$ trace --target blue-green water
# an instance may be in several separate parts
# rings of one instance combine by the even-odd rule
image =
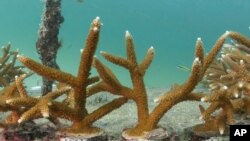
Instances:
[[[125,84],[129,85],[130,81],[128,72],[122,68],[112,65],[101,57],[99,53],[101,50],[120,55],[125,56],[124,38],[125,30],[129,30],[134,38],[136,46],[136,51],[138,55],[138,59],[141,60],[149,47],[154,46],[156,53],[155,58],[145,77],[145,82],[148,87],[168,87],[174,83],[181,83],[187,78],[188,73],[177,69],[177,65],[183,65],[190,66],[194,57],[193,55],[194,47],[197,37],[202,37],[207,53],[211,47],[219,36],[227,30],[233,30],[249,36],[250,14],[250,0],[152,0],[85,0],[82,4],[74,0],[62,0],[62,10],[65,21],[61,28],[60,37],[63,41],[63,46],[59,52],[58,57],[58,63],[62,70],[76,74],[80,55],[80,49],[83,45],[91,22],[96,16],[100,16],[103,23],[99,45],[96,55],[104,61],[104,63],[109,65],[118,76],[119,80]],[[3,45],[10,41],[14,49],[19,48],[21,54],[32,58],[38,60],[36,53],[35,44],[43,7],[43,3],[39,0],[0,0],[0,44]],[[37,80],[30,80],[34,84]]]

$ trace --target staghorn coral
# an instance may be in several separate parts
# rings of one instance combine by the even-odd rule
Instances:
[[[23,111],[21,107],[20,109],[20,106],[13,106],[6,103],[7,100],[18,97],[16,82],[14,82],[4,88],[0,91],[0,111],[2,112],[6,112],[11,111],[11,112],[5,120],[0,123],[0,127],[8,127],[8,126],[13,124],[17,124],[17,120],[18,120],[22,111]]]
[[[10,51],[11,45],[9,42],[8,44],[2,47],[2,52],[3,52],[1,57],[0,58],[0,85],[1,87],[5,87],[9,85],[11,85],[9,84],[15,80],[15,76],[18,75],[25,74],[26,72],[22,69],[25,67],[21,66],[16,66],[16,57],[18,53],[18,51]],[[11,61],[8,60],[12,59],[11,60]]]
[[[28,93],[23,85],[23,81],[26,77],[26,75],[23,75],[19,77],[16,77],[16,89],[18,90],[19,96],[17,97],[8,98],[5,103],[11,106],[21,106],[25,108],[26,110],[23,112],[18,120],[18,124],[19,123],[32,119],[43,117],[49,118],[49,106],[51,106],[53,100],[66,93],[70,91],[72,89],[69,87],[63,87],[53,91],[54,92],[50,92],[45,96],[43,96],[39,98],[32,97],[28,95]],[[50,120],[55,123],[56,121],[56,119],[52,117]]]
[[[0,125],[2,127],[6,127],[9,125],[11,125],[17,123],[17,121],[21,113],[22,109],[19,108],[21,107],[17,107],[6,104],[6,102],[4,102],[10,98],[13,98],[18,96],[17,90],[15,82],[15,76],[18,75],[29,74],[23,70],[24,66],[16,66],[16,62],[18,51],[11,51],[11,45],[9,42],[8,44],[2,47],[2,55],[0,58],[0,86],[3,87],[0,91],[0,112],[6,112],[11,111],[9,115],[7,116],[6,120],[1,122]]]
[[[202,117],[205,121],[205,124],[198,125],[194,128],[195,132],[203,132],[209,130],[217,130],[223,133],[227,124],[234,123],[233,113],[241,108],[248,110],[250,99],[246,97],[242,99],[231,100],[234,95],[229,87],[224,85],[217,88],[208,96],[203,93],[198,93],[192,92],[198,83],[202,80],[203,76],[208,74],[211,69],[210,65],[223,45],[227,36],[229,36],[235,39],[245,46],[249,43],[247,39],[243,38],[237,33],[227,32],[219,38],[208,55],[204,57],[204,51],[202,42],[200,38],[197,39],[195,53],[195,57],[189,78],[182,85],[174,85],[171,90],[166,92],[160,97],[156,99],[158,105],[150,112],[148,108],[147,95],[143,78],[153,59],[155,54],[153,46],[149,48],[147,53],[141,63],[138,62],[134,48],[134,43],[131,35],[127,30],[125,36],[127,57],[125,58],[115,56],[105,52],[100,52],[107,60],[128,70],[130,74],[133,86],[130,88],[123,85],[116,77],[112,70],[105,65],[97,58],[93,57],[97,46],[101,24],[98,17],[92,23],[86,43],[85,47],[82,53],[77,76],[40,64],[29,58],[18,55],[18,60],[36,73],[46,78],[46,79],[59,81],[60,85],[58,89],[38,98],[30,96],[25,89],[22,82],[26,77],[26,75],[22,75],[16,78],[14,83],[4,89],[0,96],[2,101],[0,101],[0,107],[4,111],[13,111],[7,120],[13,123],[22,123],[29,120],[44,117],[57,124],[57,118],[63,118],[72,121],[72,125],[61,130],[68,134],[79,134],[86,136],[97,135],[102,133],[100,128],[91,125],[97,120],[127,102],[128,99],[132,99],[137,105],[137,109],[138,123],[130,129],[126,129],[122,136],[126,137],[145,138],[153,130],[159,127],[158,123],[164,114],[174,106],[182,101],[191,100],[200,100],[212,103],[207,110],[200,106]],[[90,113],[86,109],[86,98],[102,91],[107,91],[115,95],[122,96]],[[239,72],[246,75],[247,71],[243,71],[247,66],[243,59],[239,59],[244,61],[240,61]],[[92,64],[97,70],[101,80],[97,76],[91,77],[90,72]],[[224,109],[215,117],[211,115],[218,108]],[[248,90],[246,84],[238,85],[239,90]],[[56,101],[56,99],[64,94],[68,96],[62,101]],[[244,83],[249,82],[244,77]],[[7,88],[10,88],[9,94]]]
[[[62,130],[68,134],[82,134],[83,136],[87,136],[91,134],[97,134],[102,133],[100,129],[92,126],[92,123],[99,119],[113,110],[120,107],[122,105],[127,102],[127,98],[123,97],[120,97],[101,107],[89,114],[86,109],[86,100],[92,90],[88,86],[94,83],[100,79],[97,77],[91,77],[90,74],[93,58],[98,42],[101,23],[99,17],[94,19],[90,28],[89,34],[87,38],[85,47],[82,53],[77,76],[74,76],[70,74],[41,64],[29,58],[22,56],[18,55],[17,57],[19,61],[32,70],[36,73],[48,79],[57,81],[66,84],[66,87],[64,86],[58,90],[47,94],[39,98],[35,98],[28,95],[21,84],[19,82],[18,88],[19,94],[20,92],[20,97],[15,98],[6,100],[8,104],[13,106],[22,105],[28,109],[23,113],[18,121],[20,123],[32,119],[42,117],[49,117],[53,119],[59,118],[63,118],[72,121],[72,125]],[[62,102],[55,101],[54,99],[66,93],[68,97]]]
[[[99,74],[102,79],[102,81],[92,87],[90,94],[95,93],[101,91],[107,91],[117,95],[121,95],[133,100],[134,100],[137,106],[137,110],[138,122],[136,126],[130,129],[127,129],[123,134],[123,136],[131,136],[135,138],[145,138],[149,132],[158,127],[158,123],[161,118],[167,111],[180,102],[187,100],[200,100],[200,98],[204,96],[202,93],[192,93],[192,91],[198,83],[202,78],[206,70],[222,46],[226,38],[228,33],[221,36],[215,44],[210,53],[204,58],[202,43],[201,39],[198,38],[196,46],[195,55],[195,59],[193,63],[191,74],[187,81],[183,84],[174,86],[171,91],[167,92],[157,100],[160,102],[150,114],[149,112],[147,100],[147,95],[143,78],[147,69],[151,63],[153,59],[154,53],[154,48],[150,47],[145,57],[141,63],[138,63],[134,49],[134,45],[132,37],[127,30],[125,36],[126,42],[126,46],[127,58],[118,57],[105,52],[101,52],[105,59],[111,62],[128,70],[130,74],[133,86],[129,88],[121,84],[111,70],[96,58],[95,57],[94,64]]]
[[[202,113],[200,118],[206,122],[194,127],[194,131],[198,134],[203,134],[208,133],[215,134],[217,133],[224,134],[230,124],[235,124],[235,113],[243,112],[245,116],[250,114],[250,96],[249,98],[250,82],[249,64],[250,59],[249,56],[250,40],[244,36],[238,33],[234,32],[229,32],[228,36],[235,40],[230,44],[225,44],[221,52],[221,57],[214,60],[207,70],[205,74],[205,80],[204,80],[209,87],[212,94],[206,96],[201,99],[201,101],[211,103],[207,109],[202,108],[201,113]],[[218,108],[219,110],[218,115],[212,115]]]

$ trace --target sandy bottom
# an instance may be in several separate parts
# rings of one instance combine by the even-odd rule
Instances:
[[[202,122],[199,119],[200,114],[198,106],[200,104],[204,105],[205,107],[209,105],[199,102],[186,101],[188,102],[183,102],[178,104],[168,111],[160,121],[159,125],[163,127],[170,127],[179,134],[181,135],[185,128],[193,126]],[[120,136],[124,128],[130,128],[135,125],[137,120],[137,116],[136,107],[133,101],[129,101],[129,102],[125,104],[121,107],[119,109],[115,110],[101,119],[94,123],[94,125],[101,128],[109,135],[119,139]],[[116,97],[107,93],[101,93],[93,96],[88,99],[87,104],[87,108],[89,112],[93,111],[102,105],[110,101]],[[154,98],[158,97],[168,90],[166,89],[148,89],[148,97],[149,107],[151,111],[157,104],[153,102]],[[47,120],[40,120],[37,122],[47,122]],[[1,114],[2,119],[5,114]],[[65,123],[69,123],[71,122],[63,121]]]
[[[208,105],[200,102],[188,101],[187,102],[183,102],[178,104],[168,111],[161,120],[159,124],[160,126],[165,127],[172,127],[174,131],[178,133],[182,133],[185,128],[193,126],[197,124],[202,123],[199,119],[200,114],[198,105],[200,104],[205,106],[206,108]],[[104,117],[96,122],[95,123],[96,126],[100,127],[105,130],[108,134],[117,138],[120,136],[124,128],[130,128],[134,126],[136,124],[137,120],[137,115],[136,106],[133,101],[129,101],[129,102],[123,105],[123,106],[109,114]],[[105,103],[109,103],[107,102],[114,98],[113,97],[113,96],[109,94],[104,94],[102,93],[89,98],[88,107],[89,111],[91,111],[99,107]],[[153,102],[155,98],[161,95],[168,90],[166,89],[148,89],[148,101],[150,110],[151,110],[158,104]],[[94,102],[99,100],[102,99],[100,103],[96,102]]]

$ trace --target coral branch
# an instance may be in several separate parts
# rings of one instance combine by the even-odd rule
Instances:
[[[197,56],[200,60],[201,64],[203,64],[204,60],[204,51],[203,44],[201,38],[198,38],[196,42],[195,56]]]
[[[66,83],[70,85],[75,86],[77,85],[77,82],[76,77],[68,73],[63,72],[59,70],[48,67],[41,64],[37,62],[36,62],[30,58],[19,55],[17,57],[19,61],[23,64],[28,68],[35,72],[36,73],[49,79],[56,80],[58,79],[59,82]]]
[[[125,32],[126,46],[127,60],[131,62],[132,64],[136,66],[137,65],[136,52],[135,54],[133,39],[130,33],[128,32],[130,31],[127,31]]]
[[[144,75],[146,71],[152,62],[152,61],[154,57],[155,51],[154,53],[154,48],[152,47],[151,46],[148,50],[148,51],[145,57],[139,66],[139,69],[142,75]]]
[[[93,66],[94,64],[94,68],[95,66],[100,76],[105,83],[109,85],[113,85],[113,88],[115,88],[119,89],[121,86],[121,85],[119,81],[110,69],[107,67],[96,58],[94,60]]]
[[[211,51],[210,52],[205,58],[203,66],[203,73],[205,73],[205,72],[209,66],[213,61],[216,56],[221,49],[225,41],[227,36],[228,36],[229,32],[227,30],[226,33],[223,34],[216,42],[214,46],[213,46]]]
[[[128,101],[128,99],[123,97],[119,98],[118,98],[103,106],[99,108],[84,118],[84,120],[82,120],[81,124],[84,125],[88,125],[88,126],[90,125],[97,120],[106,115],[115,109],[119,108],[121,106]]]
[[[131,68],[132,67],[132,63],[129,61],[121,57],[118,57],[107,53],[103,51],[99,52],[104,56],[104,58],[113,63],[114,64],[118,65],[127,69]]]
[[[239,34],[240,33],[230,31],[229,33],[229,37],[231,37],[231,38],[236,40],[240,43],[248,47],[249,49],[250,45],[250,41],[247,37],[246,39],[246,36]]]

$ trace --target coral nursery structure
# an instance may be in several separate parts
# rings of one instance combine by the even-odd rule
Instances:
[[[60,26],[63,23],[64,19],[61,14],[61,0],[44,0],[45,5],[44,12],[42,16],[42,22],[40,26],[38,39],[36,43],[36,45],[37,53],[41,56],[39,56],[42,63],[43,64],[50,67],[58,69],[60,68],[56,62],[56,59],[58,50],[61,46],[61,42],[59,41],[58,37]],[[42,93],[43,95],[51,91],[53,82],[54,81],[43,78]]]
[[[39,118],[46,118],[58,125],[58,119],[61,118],[71,121],[71,125],[59,129],[61,133],[65,133],[66,136],[79,135],[86,139],[101,135],[103,133],[101,129],[93,125],[94,122],[126,103],[129,99],[134,101],[137,107],[137,124],[129,129],[125,129],[122,135],[125,140],[136,139],[148,139],[153,130],[161,129],[158,123],[163,116],[173,107],[177,104],[184,101],[198,101],[211,102],[211,105],[206,109],[200,105],[201,114],[201,118],[205,120],[205,123],[195,126],[193,131],[198,134],[203,133],[207,134],[211,131],[223,133],[227,124],[234,123],[233,113],[237,111],[242,110],[249,114],[249,98],[247,97],[249,89],[249,77],[248,66],[249,58],[248,54],[250,42],[246,37],[234,32],[227,32],[218,39],[208,54],[204,55],[203,44],[200,37],[197,40],[195,50],[195,57],[189,78],[182,85],[174,85],[171,90],[166,92],[156,100],[158,103],[152,111],[149,111],[147,96],[144,80],[146,72],[154,58],[155,52],[153,47],[149,48],[143,60],[138,63],[133,38],[127,30],[125,34],[126,52],[126,58],[115,56],[103,51],[101,53],[107,60],[128,70],[132,81],[132,87],[127,87],[120,82],[110,68],[103,63],[94,55],[97,48],[101,26],[99,16],[92,22],[85,45],[81,53],[81,58],[76,76],[48,66],[40,64],[30,58],[19,55],[15,57],[25,66],[46,79],[58,81],[60,85],[57,89],[52,91],[41,97],[32,97],[24,87],[23,80],[30,74],[22,74],[15,77],[15,81],[10,84],[0,91],[0,107],[1,111],[12,111],[5,121],[0,124],[7,129],[9,125],[18,124],[22,124],[31,120]],[[87,98],[99,92],[106,91],[119,97],[91,112],[88,111],[86,105]],[[211,88],[211,94],[208,95],[201,92],[192,92],[198,84],[203,78],[205,76]],[[236,49],[223,48],[223,56],[220,61],[216,60],[217,55],[223,46],[227,36],[234,39],[239,43],[227,46]],[[100,76],[91,76],[90,72],[93,65]],[[222,108],[222,111],[216,116],[211,115],[217,108]],[[67,96],[62,101],[57,98],[63,95]],[[232,80],[231,83],[227,80]]]

